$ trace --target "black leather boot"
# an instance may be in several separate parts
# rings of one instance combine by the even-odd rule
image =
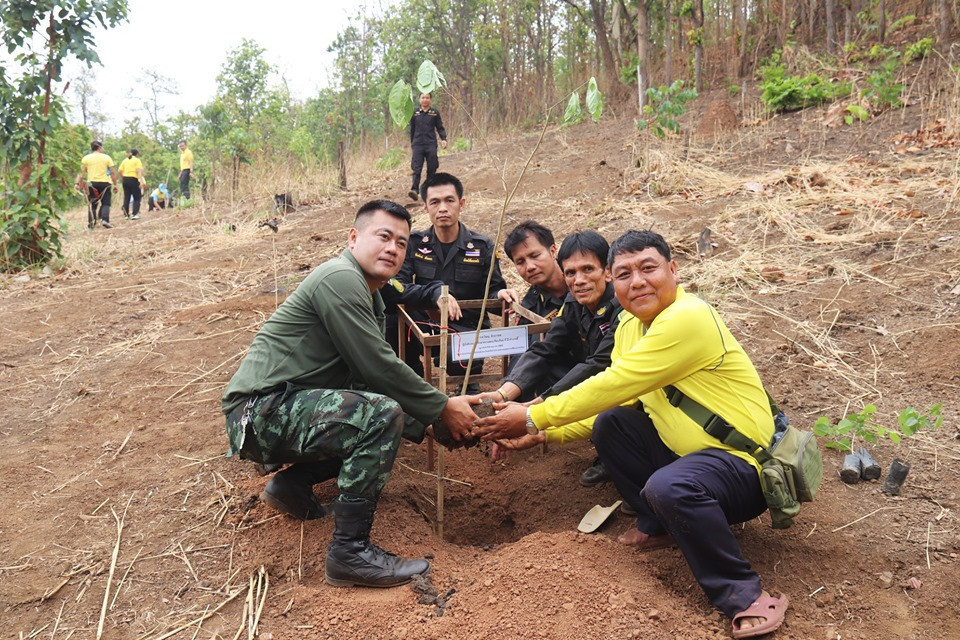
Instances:
[[[405,559],[384,550],[371,542],[369,538],[377,504],[369,500],[347,502],[338,500],[333,503],[335,526],[332,540],[329,544],[325,567],[325,579],[328,584],[340,587],[350,586],[391,587],[407,583],[415,576],[425,573],[431,566],[424,559]]]
[[[582,486],[587,487],[591,487],[605,482],[609,482],[611,479],[603,463],[598,457],[594,461],[591,466],[586,469],[581,475],[579,481]]]
[[[321,518],[327,514],[327,510],[313,492],[312,485],[337,477],[341,466],[341,461],[337,460],[322,461],[294,464],[275,474],[266,485],[260,496],[261,500],[274,509],[300,520],[307,520]]]

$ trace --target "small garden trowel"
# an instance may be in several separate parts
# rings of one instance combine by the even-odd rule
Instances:
[[[617,500],[613,505],[606,507],[600,505],[596,505],[589,510],[584,516],[577,527],[578,531],[585,533],[592,533],[596,531],[622,503],[622,500]]]

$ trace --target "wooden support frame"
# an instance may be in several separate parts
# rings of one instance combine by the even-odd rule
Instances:
[[[408,333],[422,345],[424,380],[444,391],[456,384],[457,389],[462,387],[464,376],[446,376],[446,363],[444,359],[439,371],[435,372],[433,363],[434,349],[441,350],[441,345],[449,346],[449,334],[442,330],[440,335],[435,335],[424,332],[410,316],[404,305],[398,305],[398,333],[399,355],[401,359],[406,360],[406,339]],[[500,299],[494,298],[486,300],[488,314],[492,313],[490,309],[500,309],[500,326],[508,326],[509,311],[528,320],[530,324],[524,325],[527,329],[528,335],[546,333],[552,322],[516,303],[508,304]],[[499,359],[501,364],[500,373],[470,375],[471,382],[488,382],[500,380],[506,373],[509,358],[505,356]],[[462,310],[483,308],[485,300],[459,300],[458,305]],[[427,471],[434,472],[434,443],[432,438],[427,438],[428,456]],[[440,314],[431,309],[430,314],[440,320]]]

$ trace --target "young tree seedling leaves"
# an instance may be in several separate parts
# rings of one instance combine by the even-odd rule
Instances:
[[[598,122],[602,114],[603,106],[603,99],[597,85],[595,77],[591,77],[589,81],[586,96],[586,106],[594,122]]]
[[[389,93],[388,102],[391,117],[397,127],[404,127],[409,123],[414,111],[414,105],[411,93],[411,87],[407,82],[401,79],[394,84]]]
[[[572,92],[568,101],[562,123],[565,126],[576,124],[582,119],[582,111],[578,92]]]
[[[417,75],[417,89],[422,93],[432,93],[437,87],[446,87],[446,82],[444,76],[434,64],[431,60],[425,60],[419,68]]]

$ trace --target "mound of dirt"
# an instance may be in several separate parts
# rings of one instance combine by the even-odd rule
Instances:
[[[696,133],[699,135],[711,136],[723,131],[733,130],[739,126],[740,120],[735,111],[728,101],[722,98],[715,100],[709,104],[706,110],[696,128]]]

